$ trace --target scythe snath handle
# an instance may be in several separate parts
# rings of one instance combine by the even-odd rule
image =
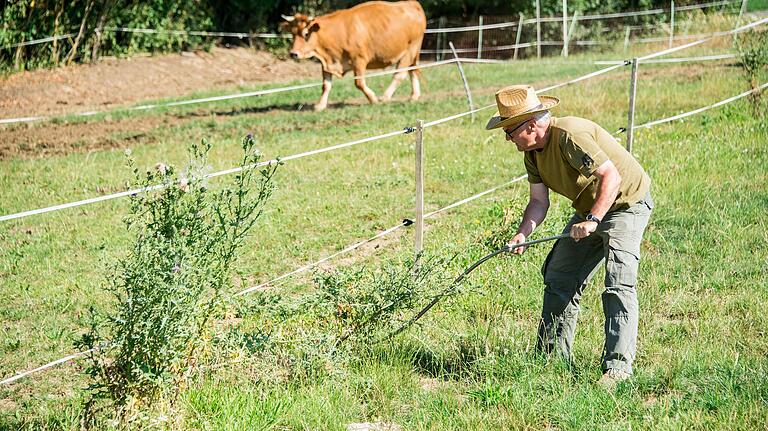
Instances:
[[[457,285],[468,275],[475,269],[490,259],[502,253],[507,252],[519,247],[524,247],[544,242],[570,237],[571,235],[567,233],[557,235],[535,240],[528,241],[511,245],[507,245],[485,256],[468,267],[462,274],[457,277],[449,287],[438,295],[428,304],[423,308],[412,318],[395,331],[383,339],[391,338],[399,334],[421,318],[425,314],[456,285]]]

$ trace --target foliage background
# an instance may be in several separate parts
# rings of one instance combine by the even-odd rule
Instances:
[[[276,31],[281,14],[289,14],[299,11],[312,14],[319,14],[361,3],[353,0],[234,0],[224,1],[202,0],[147,0],[1,0],[2,26],[0,30],[0,61],[3,70],[16,70],[98,60],[99,55],[129,55],[139,52],[164,52],[195,48],[208,48],[214,44],[275,43],[270,41],[183,35],[123,33],[98,30],[109,27],[145,28],[163,30],[211,30],[229,32],[253,32]],[[476,21],[477,15],[515,16],[520,12],[529,17],[535,15],[535,0],[422,0],[422,4],[429,19],[446,16],[462,21]],[[583,14],[595,12],[612,12],[670,6],[667,0],[569,0],[568,5],[570,13],[577,10]],[[542,16],[561,14],[562,0],[542,0]],[[21,42],[72,33],[71,37],[53,42],[27,46],[11,46]],[[677,6],[697,3],[697,0],[676,1]],[[735,2],[732,7],[739,8],[739,3]]]

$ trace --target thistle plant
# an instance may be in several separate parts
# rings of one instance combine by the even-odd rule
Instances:
[[[260,157],[255,149],[253,139],[250,135],[242,141],[243,154],[240,165],[242,169],[227,186],[215,191],[208,189],[205,172],[210,145],[205,142],[191,147],[189,167],[182,170],[160,163],[152,170],[143,174],[129,159],[135,177],[143,186],[164,185],[161,189],[131,196],[130,214],[124,220],[132,239],[128,252],[114,263],[104,285],[114,295],[115,303],[110,313],[94,314],[91,330],[78,342],[81,348],[92,349],[87,370],[91,382],[85,412],[86,426],[103,411],[108,413],[119,423],[128,425],[149,407],[167,406],[172,409],[177,396],[187,384],[191,373],[195,368],[198,355],[210,338],[212,320],[222,311],[231,282],[231,268],[249,232],[261,215],[273,190],[273,178],[279,163],[270,164],[261,170],[255,169]]]

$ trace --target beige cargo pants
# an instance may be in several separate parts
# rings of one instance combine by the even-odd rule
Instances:
[[[602,297],[604,316],[605,341],[603,350],[602,367],[604,371],[613,368],[632,373],[632,363],[635,357],[638,326],[638,304],[636,288],[640,251],[640,243],[653,208],[653,203],[649,192],[646,198],[627,209],[608,213],[590,236],[577,242],[570,238],[560,239],[554,245],[542,267],[545,287],[541,320],[538,333],[537,349],[549,353],[554,352],[571,361],[573,344],[580,299],[584,288],[599,269],[601,263],[605,262],[606,272]],[[571,226],[585,219],[576,213],[564,229],[562,233],[570,233]]]

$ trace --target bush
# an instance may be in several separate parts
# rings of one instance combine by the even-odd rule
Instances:
[[[208,189],[204,173],[209,144],[192,145],[190,166],[181,172],[160,162],[153,171],[142,174],[134,167],[134,175],[146,188],[160,183],[163,189],[132,196],[130,213],[125,223],[133,238],[129,253],[117,260],[105,286],[115,295],[114,312],[94,316],[91,330],[79,341],[79,348],[94,349],[89,356],[90,395],[84,409],[86,425],[101,417],[113,417],[118,423],[129,424],[142,418],[136,415],[150,406],[172,411],[177,396],[184,387],[197,362],[197,355],[209,340],[212,320],[219,315],[230,283],[230,271],[238,249],[260,216],[273,189],[272,180],[278,166],[274,163],[259,171],[253,167],[260,157],[255,151],[253,139],[249,136],[243,140],[242,171],[235,176],[232,184],[215,193]]]
[[[751,90],[756,90],[761,85],[760,80],[761,76],[768,65],[768,31],[749,30],[751,31],[738,34],[734,39],[734,44],[739,54],[741,65],[745,72],[745,77]],[[761,116],[764,109],[763,102],[762,91],[756,91],[750,96],[753,106],[755,115]]]

